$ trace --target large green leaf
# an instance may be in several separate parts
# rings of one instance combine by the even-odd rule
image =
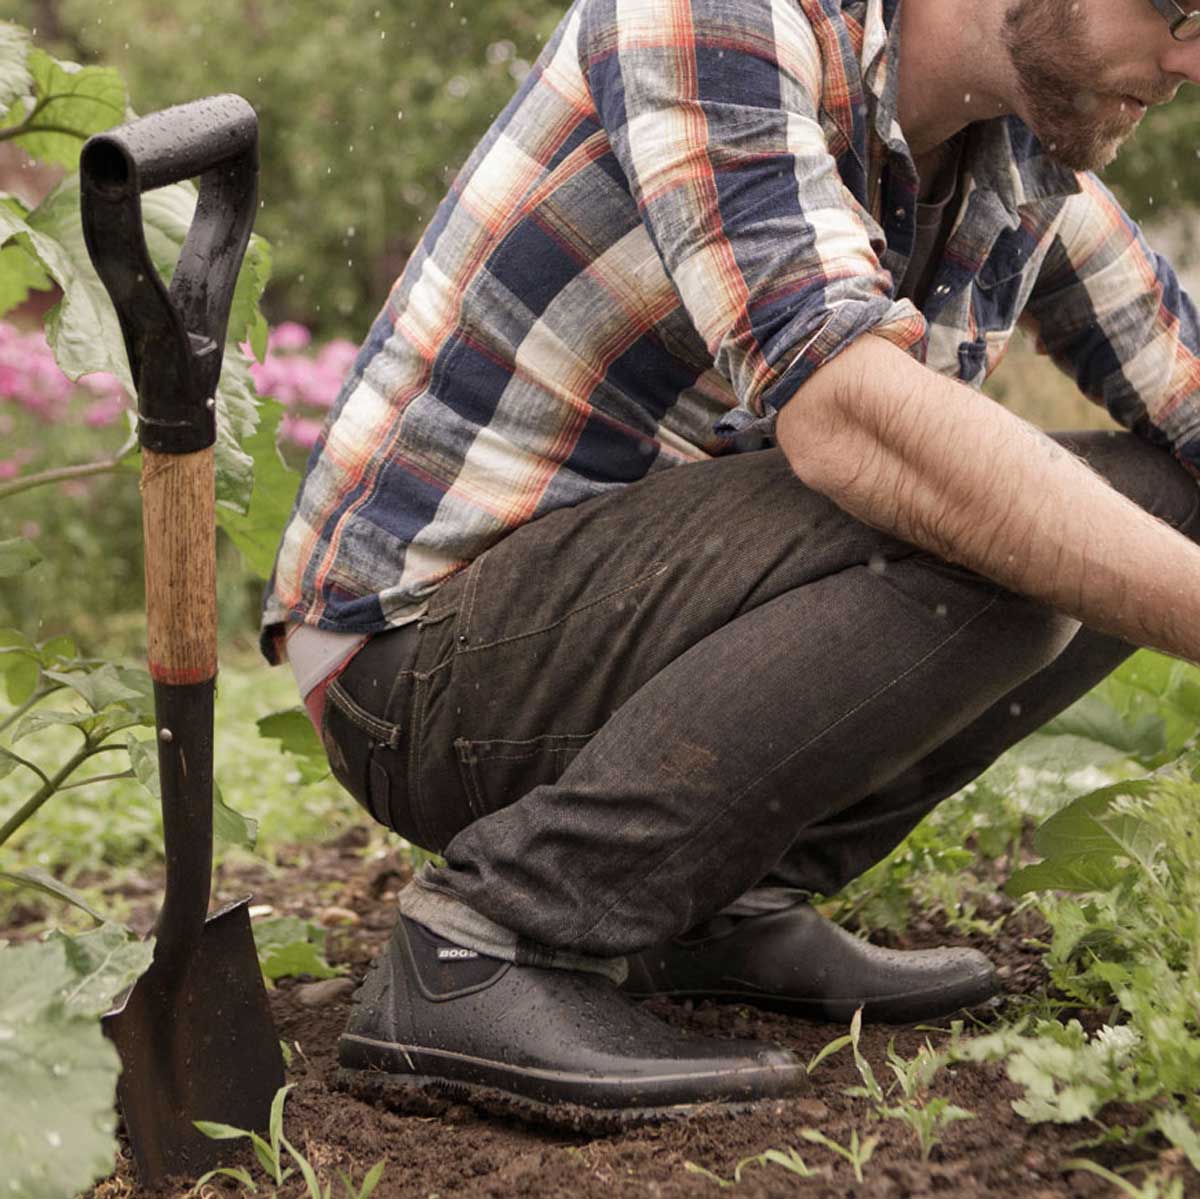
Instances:
[[[219,785],[214,785],[214,835],[216,839],[228,845],[232,845],[248,850],[253,850],[257,838],[258,822],[236,811],[225,803]]]
[[[4,315],[25,302],[31,291],[46,290],[52,286],[52,281],[43,269],[37,259],[20,244],[12,243],[0,250],[0,316]]]
[[[1162,718],[1152,713],[1127,718],[1095,694],[1091,692],[1044,726],[1041,733],[1055,736],[1067,735],[1084,738],[1121,752],[1125,756],[1133,757],[1139,760],[1152,760],[1163,750],[1165,743],[1165,726]]]
[[[1150,794],[1156,785],[1153,779],[1143,778],[1118,783],[1095,790],[1079,797],[1046,821],[1035,833],[1034,846],[1043,857],[1049,859],[1078,857],[1084,855],[1115,855],[1124,852],[1121,843],[1102,819],[1109,814],[1113,801],[1122,796],[1140,796]]]
[[[82,67],[74,63],[57,61],[35,46],[29,51],[28,64],[35,86],[36,108],[30,115],[30,132],[19,135],[16,140],[33,158],[61,165],[71,170],[77,166],[84,141],[92,134],[112,128],[125,118],[127,100],[124,81],[115,69],[96,67]]]
[[[132,939],[124,926],[107,923],[92,931],[75,937],[69,937],[59,932],[52,933],[50,939],[63,944],[77,977],[63,993],[63,1001],[69,1012],[86,1016],[98,1016],[109,1010],[115,998],[123,992],[148,968],[153,956],[153,940],[144,941]]]
[[[76,1194],[111,1171],[115,1147],[114,1091],[120,1066],[115,1047],[103,1036],[98,1019],[68,1007],[65,997],[81,980],[61,941],[10,946],[0,949],[0,1177],[7,1192],[22,1199],[63,1199]]]
[[[70,672],[44,671],[46,676],[64,684],[80,695],[95,713],[113,704],[142,700],[139,692],[126,686],[119,678],[115,665],[107,663],[95,670]]]
[[[20,97],[30,94],[33,88],[33,79],[28,67],[29,33],[13,23],[0,22],[0,113],[6,112]]]
[[[1108,890],[1117,885],[1131,874],[1131,869],[1116,867],[1110,855],[1082,855],[1074,858],[1062,858],[1033,864],[1019,869],[1012,874],[1003,889],[1006,895],[1014,898],[1037,890],[1058,890],[1083,892]]]
[[[273,400],[263,400],[260,407],[262,421],[257,431],[243,442],[243,448],[253,459],[253,490],[248,508],[243,515],[224,502],[217,509],[218,523],[235,544],[247,566],[263,579],[269,577],[283,529],[290,513],[300,477],[284,463],[278,452],[276,440],[278,426],[285,413],[283,406]]]

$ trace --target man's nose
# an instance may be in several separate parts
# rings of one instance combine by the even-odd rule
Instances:
[[[1172,38],[1166,45],[1159,58],[1158,65],[1162,73],[1180,82],[1200,83],[1200,38],[1189,41],[1179,41]]]

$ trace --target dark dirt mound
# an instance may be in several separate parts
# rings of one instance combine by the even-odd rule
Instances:
[[[1112,1185],[1086,1172],[1061,1170],[1075,1143],[1103,1131],[1096,1126],[1027,1125],[1010,1108],[1020,1091],[997,1065],[958,1066],[938,1074],[934,1090],[978,1117],[948,1125],[928,1162],[922,1162],[913,1132],[900,1121],[871,1121],[865,1101],[843,1095],[843,1088],[861,1082],[848,1052],[837,1054],[815,1070],[809,1095],[734,1116],[715,1114],[685,1122],[598,1137],[534,1128],[433,1099],[401,1113],[374,1107],[333,1089],[337,1039],[350,1010],[348,990],[315,1006],[303,980],[286,980],[273,991],[272,1004],[281,1037],[294,1047],[284,1131],[324,1178],[334,1179],[339,1167],[357,1181],[380,1158],[387,1162],[377,1199],[477,1199],[514,1196],[610,1199],[613,1194],[660,1197],[718,1195],[716,1183],[686,1168],[689,1161],[730,1179],[739,1160],[772,1149],[796,1148],[815,1175],[805,1180],[776,1165],[747,1166],[735,1193],[749,1198],[801,1194],[819,1199],[974,1199],[981,1196],[1036,1199],[1116,1194]],[[256,901],[327,924],[330,960],[347,966],[355,982],[391,930],[395,893],[407,877],[407,867],[395,855],[371,856],[363,829],[330,845],[302,851],[275,877],[264,867],[224,873],[220,899],[254,891]],[[647,1006],[666,1020],[712,1036],[749,1036],[781,1042],[807,1059],[846,1028],[808,1023],[754,1009],[650,1000]],[[1047,934],[1035,915],[1026,912],[1009,919],[996,939],[968,938],[997,962],[1009,994],[1032,991],[1046,984],[1039,951],[1024,942]],[[861,1045],[885,1087],[892,1077],[885,1064],[888,1039],[908,1058],[933,1034],[909,1027],[867,1026]],[[124,1153],[113,1176],[90,1191],[86,1199],[183,1199],[191,1180],[149,1190],[139,1187]],[[816,1128],[842,1145],[848,1144],[853,1130],[881,1138],[859,1184],[849,1164],[827,1148],[802,1140],[803,1128]],[[1156,1159],[1120,1146],[1087,1154],[1112,1169],[1139,1162],[1186,1171],[1165,1143]],[[906,948],[965,942],[934,920],[924,920],[889,943]],[[236,1184],[215,1179],[206,1189],[213,1198],[241,1193]],[[285,1199],[308,1194],[298,1175],[277,1191]],[[1139,1114],[1128,1109],[1107,1115],[1110,1123],[1129,1123]],[[1197,1176],[1187,1171],[1187,1197],[1200,1197]],[[254,1170],[248,1149],[239,1163]]]

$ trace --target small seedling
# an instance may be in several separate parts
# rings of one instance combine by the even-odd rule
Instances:
[[[332,1183],[327,1183],[323,1188],[311,1164],[283,1134],[283,1110],[286,1096],[294,1084],[290,1084],[279,1089],[273,1099],[269,1118],[268,1139],[264,1140],[258,1133],[215,1122],[195,1121],[195,1125],[205,1136],[220,1140],[246,1138],[250,1140],[259,1164],[277,1187],[299,1170],[305,1182],[309,1199],[332,1199]],[[344,1172],[338,1169],[337,1174],[348,1199],[369,1199],[379,1182],[386,1164],[382,1159],[368,1171],[358,1189]],[[240,1167],[219,1167],[204,1174],[189,1193],[194,1195],[214,1176],[220,1175],[233,1178],[253,1193],[257,1193],[257,1185],[246,1170]],[[283,1166],[282,1150],[286,1150],[295,1163],[295,1168]]]
[[[849,1162],[853,1169],[856,1181],[864,1182],[862,1167],[871,1159],[880,1138],[872,1135],[860,1141],[858,1130],[852,1130],[849,1147],[843,1146],[816,1129],[804,1128],[801,1132],[802,1137],[809,1142],[823,1145],[832,1150]]]
[[[1108,1181],[1133,1199],[1184,1199],[1184,1180],[1178,1176],[1168,1176],[1161,1172],[1149,1173],[1141,1188],[1095,1162],[1087,1159],[1068,1159],[1062,1163],[1062,1170],[1080,1169],[1094,1174]]]
[[[729,1188],[741,1182],[743,1171],[751,1165],[764,1166],[770,1164],[775,1164],[794,1174],[805,1178],[813,1176],[815,1172],[808,1167],[795,1149],[790,1147],[785,1150],[769,1149],[760,1154],[741,1159],[736,1163],[732,1179],[725,1179],[692,1161],[684,1161],[685,1169],[690,1172],[702,1175],[722,1188]]]

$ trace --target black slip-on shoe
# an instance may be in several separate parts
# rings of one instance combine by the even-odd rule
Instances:
[[[901,951],[872,946],[828,920],[808,904],[801,903],[789,908],[755,916],[715,918],[688,935],[630,956],[625,992],[640,997],[652,995],[746,1003],[819,1021],[846,1023],[861,1005],[865,1019],[886,1023],[904,1023],[938,1017],[990,999],[1000,988],[992,962],[979,951],[967,947]]]
[[[371,966],[355,996],[352,1016],[339,1044],[338,1084],[364,1098],[401,1101],[420,1091],[572,1127],[620,1127],[690,1115],[703,1108],[735,1106],[792,1095],[806,1088],[805,1067],[788,1050],[753,1041],[708,1039],[675,1029],[646,1012],[599,974],[516,965],[463,949],[401,916],[384,952]]]

